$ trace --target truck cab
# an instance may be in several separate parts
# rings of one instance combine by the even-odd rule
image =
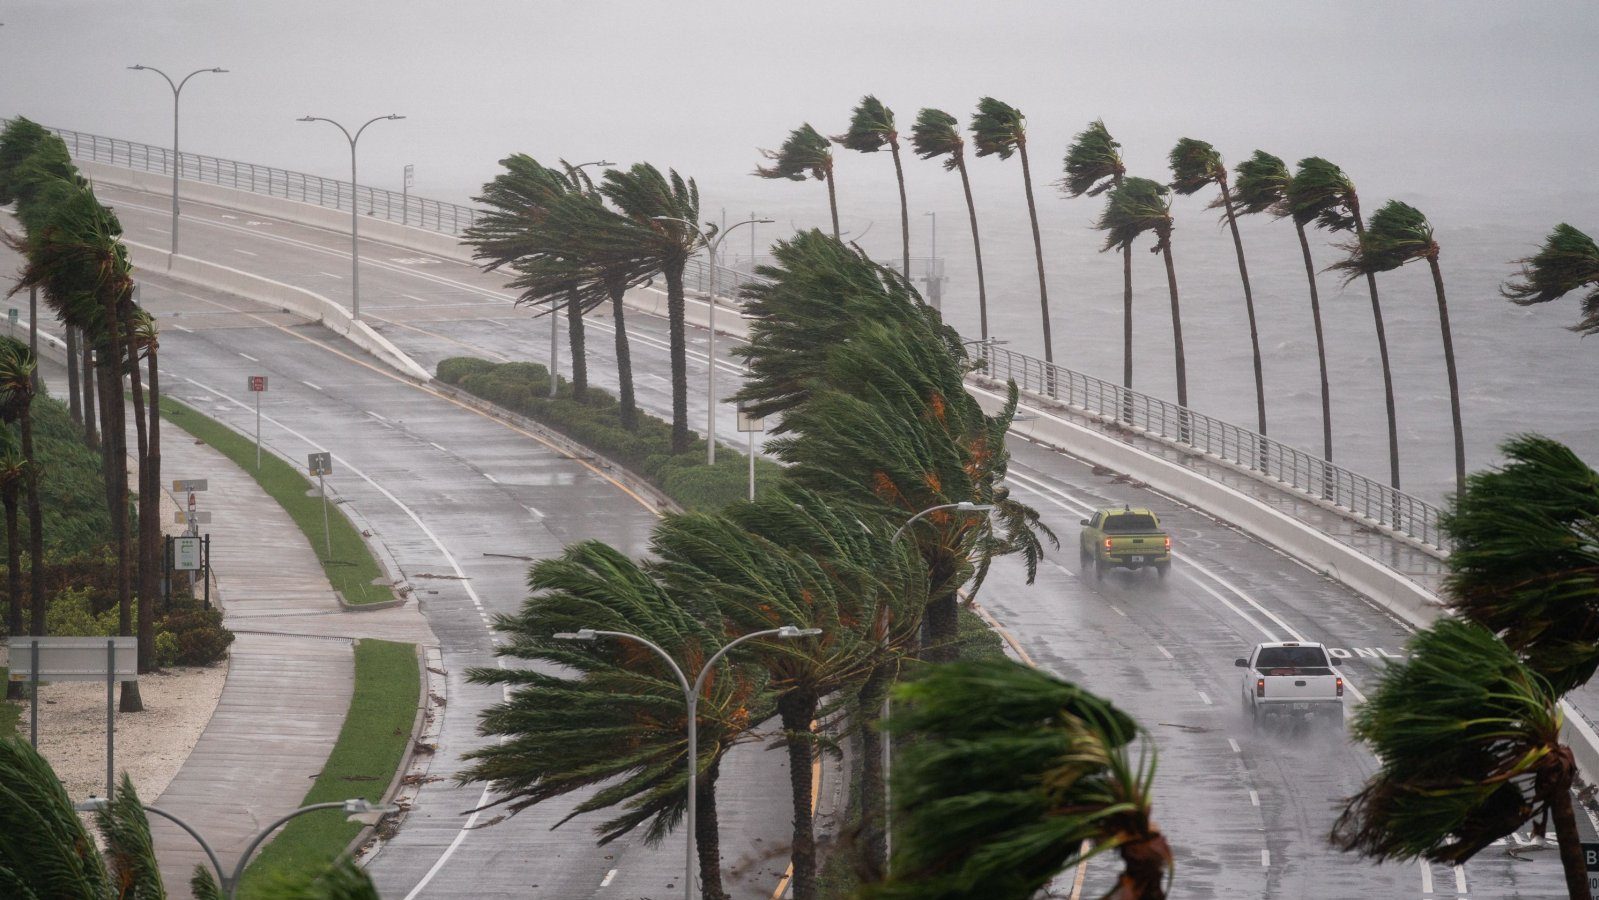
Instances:
[[[1235,659],[1235,666],[1243,669],[1241,690],[1244,713],[1257,725],[1269,714],[1343,725],[1344,680],[1334,669],[1323,644],[1301,642],[1259,643],[1248,657]]]
[[[1106,570],[1119,567],[1137,570],[1146,567],[1154,568],[1160,577],[1166,577],[1171,565],[1171,538],[1161,527],[1158,517],[1150,509],[1125,506],[1121,508],[1106,508],[1096,511],[1091,518],[1080,520],[1083,527],[1080,536],[1080,558],[1084,572],[1092,564],[1097,579],[1103,579]]]

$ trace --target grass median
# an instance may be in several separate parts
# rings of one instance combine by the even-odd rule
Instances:
[[[364,798],[375,805],[379,804],[403,757],[420,700],[419,663],[415,645],[364,638],[355,646],[355,685],[346,719],[327,763],[300,805]],[[247,868],[239,896],[246,898],[265,896],[267,888],[278,879],[318,870],[335,859],[364,826],[346,821],[340,810],[326,810],[298,817],[285,826]]]
[[[291,516],[317,554],[330,585],[352,606],[394,600],[394,595],[359,531],[335,506],[328,513],[329,540],[323,540],[323,501],[315,494],[314,485],[299,470],[274,455],[263,453],[257,469],[255,442],[219,422],[170,397],[161,398],[162,417],[222,453],[250,475]]]

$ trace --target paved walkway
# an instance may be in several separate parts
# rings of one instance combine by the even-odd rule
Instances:
[[[286,513],[243,471],[218,452],[164,422],[162,435],[164,479],[205,478],[210,489],[198,496],[198,509],[211,511],[212,561],[216,576],[214,600],[220,596],[227,626],[236,633],[227,680],[215,713],[190,756],[164,793],[148,801],[183,818],[210,841],[225,867],[231,868],[257,830],[296,808],[324,764],[342,726],[353,690],[353,638],[372,637],[431,645],[436,642],[414,603],[375,612],[342,612],[313,549]],[[186,897],[192,868],[206,859],[194,840],[166,820],[153,816],[152,829],[169,896]]]

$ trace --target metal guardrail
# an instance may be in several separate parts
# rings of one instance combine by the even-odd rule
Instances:
[[[1371,521],[1428,547],[1445,549],[1438,508],[1416,497],[1255,432],[1142,393],[1005,348],[989,346],[982,371],[991,377],[1015,380],[1023,391],[1058,402],[1094,417],[1126,427],[1179,449],[1208,455],[1246,471],[1281,488]],[[313,175],[184,152],[179,159],[180,177],[345,210],[350,209],[351,191],[346,183]],[[447,234],[459,235],[475,221],[478,209],[369,187],[357,187],[353,198],[368,215]],[[51,129],[63,139],[74,156],[129,168],[171,174],[173,161],[171,149],[64,129]],[[747,285],[768,281],[761,275],[717,265],[718,294],[730,295]],[[704,294],[709,286],[707,261],[696,257],[685,270],[685,288]]]

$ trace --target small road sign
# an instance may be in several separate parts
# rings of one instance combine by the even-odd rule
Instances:
[[[189,524],[193,523],[208,524],[211,522],[211,513],[208,511],[196,511],[191,509],[187,511],[181,510],[177,511],[174,515],[174,524]]]
[[[261,375],[248,376],[248,390],[251,392],[263,392],[267,391],[267,376]]]
[[[173,549],[174,569],[182,571],[199,571],[202,567],[202,538],[195,536],[181,536],[174,538]]]
[[[38,643],[38,678],[42,681],[105,681],[109,675],[116,680],[137,681],[137,638],[129,636],[105,637],[51,637],[15,636],[10,639],[9,679],[13,681],[31,681],[33,676],[32,644]],[[114,670],[108,674],[108,643],[113,646]]]
[[[208,490],[208,484],[206,479],[189,479],[185,480],[174,480],[172,483],[172,491],[175,493],[194,492],[203,492]]]
[[[308,455],[308,467],[311,475],[323,476],[333,474],[333,469],[331,457],[331,452],[316,452]]]
[[[19,322],[19,310],[14,307],[8,309],[7,318],[10,325],[14,327]]]
[[[737,431],[742,432],[765,432],[764,417],[750,416],[743,408],[738,408],[737,413]]]

